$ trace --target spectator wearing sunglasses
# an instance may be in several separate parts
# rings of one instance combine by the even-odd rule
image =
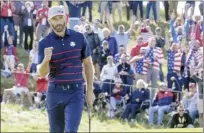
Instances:
[[[100,74],[99,59],[99,52],[100,40],[98,34],[93,32],[92,28],[90,24],[86,24],[85,26],[86,32],[84,33],[85,39],[86,37],[87,42],[89,45],[91,50],[92,50],[91,54],[93,63],[96,71],[97,77],[99,80],[100,78]]]
[[[174,114],[171,121],[170,128],[192,128],[194,127],[192,122],[191,118],[188,113],[185,112],[184,107],[185,106],[182,105],[178,106],[177,113]]]

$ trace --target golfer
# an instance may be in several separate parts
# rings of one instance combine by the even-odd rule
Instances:
[[[84,103],[84,94],[82,70],[84,68],[87,89],[86,94],[86,98],[88,106],[92,106],[93,100],[93,76],[94,74],[93,69],[93,65],[90,52],[90,49],[83,35],[83,34],[74,31],[66,28],[66,20],[65,11],[63,7],[59,6],[55,6],[50,8],[48,12],[48,20],[52,30],[51,33],[44,38],[39,42],[39,54],[38,52],[39,59],[39,63],[37,69],[38,72],[41,77],[45,77],[49,72],[49,82],[46,101],[47,101],[47,108],[48,116],[49,120],[50,132],[77,132],[81,119]],[[83,68],[81,67],[83,62]]]

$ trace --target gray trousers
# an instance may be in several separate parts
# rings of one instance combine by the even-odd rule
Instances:
[[[148,69],[147,76],[147,84],[148,82],[148,85],[151,80],[151,84],[152,88],[150,92],[150,98],[153,99],[155,95],[157,84],[157,82],[159,78],[159,70],[153,68],[149,68],[151,69]]]
[[[50,28],[46,25],[44,25],[38,24],[37,28],[36,41],[39,41],[43,36],[43,38],[49,34]]]
[[[100,19],[103,23],[103,19],[106,23],[107,20],[111,21],[109,20],[110,18],[110,14],[108,8],[108,2],[106,1],[104,1],[100,3]]]
[[[117,22],[116,21],[115,17],[115,13],[116,9],[118,10],[117,13],[118,11],[119,17],[119,22],[123,21],[122,20],[122,6],[121,2],[114,2],[112,5],[112,13],[113,23]]]

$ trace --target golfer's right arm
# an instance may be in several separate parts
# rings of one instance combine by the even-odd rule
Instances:
[[[44,51],[42,51],[39,49],[39,60],[42,60],[42,62],[37,66],[37,72],[39,75],[39,76],[44,78],[48,73],[49,71],[49,63],[51,59],[52,53],[53,48],[51,47],[47,47],[49,48],[45,48]],[[43,59],[44,60],[40,59],[41,58],[44,57]]]

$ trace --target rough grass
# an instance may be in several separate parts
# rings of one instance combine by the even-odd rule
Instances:
[[[30,111],[22,108],[17,105],[14,105],[11,104],[7,105],[2,105],[1,108],[1,132],[48,132],[49,130],[48,124],[47,113],[44,111],[36,110]],[[202,132],[202,128],[182,129],[157,129],[147,128],[147,126],[136,123],[136,127],[132,128],[127,124],[122,124],[117,120],[107,120],[103,122],[100,121],[97,117],[93,117],[91,127],[91,131],[94,132]],[[79,132],[88,132],[88,126],[89,122],[88,119],[86,111],[85,113],[84,111],[83,115],[79,129]]]

